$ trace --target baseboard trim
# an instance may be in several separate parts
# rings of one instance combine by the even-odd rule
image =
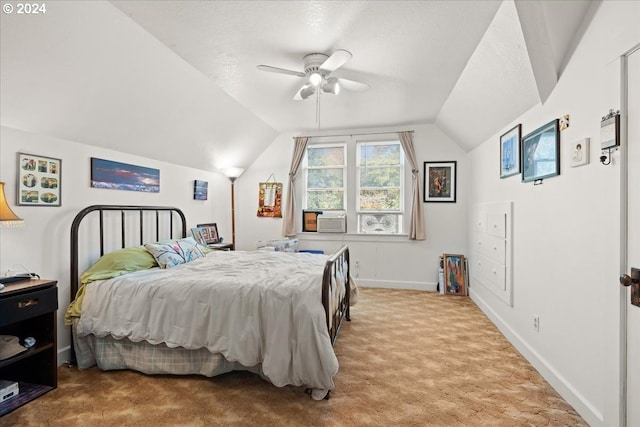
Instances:
[[[64,365],[66,362],[70,361],[71,355],[71,348],[69,344],[68,346],[61,348],[58,349],[57,356],[57,365],[60,366]]]
[[[474,302],[496,326],[500,331],[510,342],[555,390],[592,426],[604,426],[603,414],[599,411],[588,401],[561,375],[543,358],[487,304],[483,298],[471,289],[470,296]]]
[[[437,283],[419,282],[411,282],[393,281],[377,280],[356,278],[355,280],[358,286],[374,288],[399,289],[414,290],[427,291],[431,291],[436,292]]]

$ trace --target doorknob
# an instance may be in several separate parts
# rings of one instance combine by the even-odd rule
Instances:
[[[626,287],[631,287],[631,304],[635,306],[640,307],[640,269],[636,268],[631,268],[631,275],[621,274],[619,278],[620,284]]]
[[[633,284],[638,284],[640,281],[637,279],[633,278],[626,274],[621,274],[619,280],[621,285],[627,287]]]

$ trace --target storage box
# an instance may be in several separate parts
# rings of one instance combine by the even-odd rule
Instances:
[[[17,382],[4,380],[0,380],[0,403],[10,399],[18,395],[19,393],[19,387]]]

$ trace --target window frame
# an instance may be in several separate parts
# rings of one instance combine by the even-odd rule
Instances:
[[[343,209],[336,208],[334,209],[330,209],[312,208],[316,210],[325,210],[335,212],[348,212],[348,179],[347,175],[348,167],[348,159],[347,144],[344,142],[333,142],[315,143],[309,142],[305,150],[302,165],[304,180],[303,195],[302,200],[303,209],[308,209],[308,172],[311,168],[312,170],[327,169],[334,169],[341,166],[334,165],[325,167],[309,167],[308,162],[308,152],[309,148],[343,148],[343,162],[342,166],[343,184],[342,188],[343,194]]]
[[[411,180],[410,170],[407,166],[405,153],[399,138],[390,137],[391,132],[378,138],[369,136],[346,135],[342,136],[319,136],[311,137],[307,145],[296,182],[303,184],[298,186],[295,191],[301,203],[297,210],[300,215],[295,216],[301,218],[301,211],[309,209],[307,197],[308,159],[307,150],[312,147],[319,147],[343,146],[345,151],[343,170],[344,196],[344,209],[326,209],[322,210],[332,213],[345,213],[347,218],[347,234],[355,236],[375,236],[380,237],[385,236],[390,238],[407,235],[408,225],[408,215],[406,203],[410,200]],[[401,165],[400,196],[401,202],[399,211],[359,211],[359,167],[356,159],[358,147],[362,143],[383,145],[396,142],[400,147]],[[361,232],[360,227],[359,215],[374,214],[378,213],[398,215],[398,233],[378,232]],[[298,232],[302,233],[302,224],[298,223]],[[319,233],[318,237],[329,238]],[[314,232],[303,232],[307,234],[317,234]]]
[[[359,140],[355,139],[355,169],[356,173],[355,194],[355,211],[357,228],[356,229],[358,234],[369,235],[376,235],[383,234],[398,235],[402,234],[405,228],[404,223],[405,212],[406,212],[405,204],[406,178],[405,157],[403,148],[399,139],[369,140]],[[360,147],[363,146],[390,145],[397,145],[399,148],[399,165],[398,163],[400,181],[398,189],[399,191],[399,209],[395,210],[361,210],[360,195],[363,188],[361,185],[361,152]],[[397,217],[398,229],[397,233],[373,232],[363,232],[361,223],[362,219],[366,215],[393,215]],[[364,187],[374,189],[383,187]],[[395,187],[384,187],[386,188],[397,188]],[[380,166],[382,167],[389,167],[390,166]]]

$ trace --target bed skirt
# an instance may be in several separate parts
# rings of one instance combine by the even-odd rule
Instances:
[[[205,348],[194,350],[179,348],[170,348],[163,344],[153,345],[145,341],[135,343],[127,339],[116,339],[111,336],[99,337],[92,335],[81,337],[76,335],[74,326],[74,345],[76,353],[76,362],[79,369],[86,369],[96,365],[102,370],[115,370],[128,369],[150,374],[193,375],[200,375],[211,377],[237,370],[244,370],[262,375],[261,364],[249,367],[236,362],[227,361],[221,354],[213,354]]]

